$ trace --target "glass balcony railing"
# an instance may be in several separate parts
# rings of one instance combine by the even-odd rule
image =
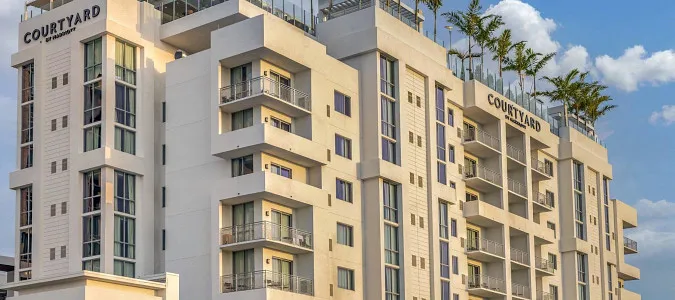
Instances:
[[[221,102],[224,104],[254,96],[264,94],[270,95],[290,104],[308,111],[311,111],[311,101],[309,95],[299,90],[283,84],[268,77],[261,76],[249,80],[225,87],[220,90]]]
[[[294,228],[285,226],[267,221],[262,221],[253,223],[228,227],[221,229],[221,245],[225,245],[264,239],[271,240],[293,245],[308,249],[313,249],[312,233]]]
[[[399,6],[396,0],[346,0],[334,5],[330,10],[326,8],[322,10],[323,17],[319,19],[319,22],[323,22],[344,16],[349,14],[373,6],[376,2],[380,8],[392,16],[398,19],[403,23],[415,30],[417,30],[417,25],[415,22],[415,13],[410,9],[403,6]]]
[[[638,252],[638,243],[630,238],[624,237],[624,246],[629,249],[634,250],[632,251]]]
[[[258,271],[235,274],[224,275],[221,279],[222,289],[222,293],[226,293],[251,290],[258,289],[269,288],[301,294],[313,296],[313,280],[294,275],[275,272],[267,270]]]

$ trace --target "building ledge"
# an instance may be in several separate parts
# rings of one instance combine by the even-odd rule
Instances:
[[[88,280],[122,285],[125,286],[152,290],[156,291],[166,289],[166,284],[160,282],[126,277],[90,271],[81,271],[81,272],[60,276],[11,283],[0,287],[3,289],[14,291],[18,291],[34,289],[49,286],[80,281],[88,281]]]

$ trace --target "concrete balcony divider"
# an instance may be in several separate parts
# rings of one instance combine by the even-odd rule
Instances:
[[[261,270],[252,272],[224,275],[221,279],[222,293],[229,293],[234,292],[268,288],[281,290],[300,294],[313,295],[313,280],[294,275],[275,272],[267,270]]]

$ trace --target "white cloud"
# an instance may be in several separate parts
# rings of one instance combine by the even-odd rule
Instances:
[[[652,113],[649,119],[650,123],[655,125],[661,123],[668,125],[672,124],[675,120],[675,105],[664,105],[660,111],[656,111]]]
[[[596,67],[600,72],[605,82],[627,92],[631,92],[637,90],[640,85],[647,82],[656,85],[667,83],[675,81],[675,51],[671,50],[658,51],[649,55],[642,45],[637,45],[631,48],[626,49],[621,57],[615,58],[605,55],[596,58],[595,63]]]
[[[664,200],[654,201],[646,199],[640,199],[634,206],[638,212],[639,222],[639,226],[634,229],[630,229],[626,232],[626,236],[638,242],[641,255],[639,256],[646,258],[657,253],[663,253],[675,251],[675,203]]]

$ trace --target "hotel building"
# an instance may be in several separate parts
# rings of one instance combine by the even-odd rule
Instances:
[[[2,287],[15,291],[17,299],[348,299],[421,300],[518,299],[633,300],[641,297],[625,289],[622,282],[639,279],[639,269],[624,262],[624,254],[637,253],[637,244],[624,236],[623,229],[637,226],[637,211],[609,195],[612,172],[605,147],[574,118],[565,126],[558,108],[547,109],[541,102],[512,95],[487,75],[464,80],[449,68],[445,48],[421,34],[425,18],[395,1],[347,1],[291,3],[286,0],[172,0],[141,2],[134,0],[29,0],[19,28],[18,50],[10,60],[17,73],[17,167],[10,175],[10,187],[16,191],[16,282]]]

